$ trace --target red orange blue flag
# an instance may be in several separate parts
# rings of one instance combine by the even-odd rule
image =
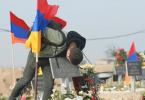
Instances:
[[[37,14],[35,18],[35,21],[33,25],[32,31],[30,37],[29,37],[27,42],[26,43],[25,48],[32,48],[32,52],[34,53],[38,53],[40,51],[41,45],[41,34],[43,34],[43,32],[46,27],[52,19],[53,19],[57,12],[59,6],[57,5],[49,5],[47,1],[48,0],[37,0]]]
[[[11,32],[12,44],[19,43],[24,43],[25,44],[27,40],[28,39],[27,34],[30,28],[28,26],[23,20],[19,18],[10,11],[10,18]]]
[[[133,42],[130,49],[127,59],[127,61],[138,61],[137,56],[137,54],[135,48],[134,42]]]

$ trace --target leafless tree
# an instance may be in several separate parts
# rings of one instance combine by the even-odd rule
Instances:
[[[104,52],[106,53],[108,58],[112,58],[116,57],[118,49],[120,48],[118,47],[117,47],[112,44],[113,45],[108,45],[106,46],[107,50]]]

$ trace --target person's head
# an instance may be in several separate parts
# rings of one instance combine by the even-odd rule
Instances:
[[[80,49],[76,47],[74,47],[70,49],[70,53],[68,57],[70,62],[75,65],[81,64],[80,63],[83,59],[83,55]]]

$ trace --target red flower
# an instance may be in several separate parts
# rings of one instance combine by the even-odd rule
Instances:
[[[91,100],[96,100],[95,97],[92,97]]]
[[[140,61],[139,57],[137,56],[138,61]]]
[[[91,88],[91,91],[96,92],[98,92],[97,89],[95,91],[94,88]]]
[[[26,100],[26,96],[25,95],[19,100]]]
[[[123,56],[121,59],[120,57],[120,60],[124,60]]]
[[[142,98],[138,99],[141,100],[145,100]]]
[[[116,59],[119,59],[120,57],[121,56],[116,56]]]
[[[118,65],[121,66],[120,62]]]
[[[120,48],[119,51],[122,51],[123,49],[124,48]]]
[[[92,83],[94,81],[89,79],[92,79],[90,78],[86,78],[86,81],[87,79],[89,83]]]
[[[117,53],[117,55],[118,57],[120,53]]]

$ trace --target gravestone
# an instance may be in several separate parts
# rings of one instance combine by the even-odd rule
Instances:
[[[115,66],[115,71],[116,75],[125,75],[125,67],[123,66]]]
[[[142,75],[140,75],[136,76],[136,80],[139,80],[141,82],[141,86],[144,87],[145,86],[144,82],[145,78],[145,68],[142,68]]]
[[[53,78],[61,78],[61,83],[62,84],[66,84],[67,88],[67,90],[71,90],[70,86],[72,86],[72,82],[71,84],[70,80],[73,76],[74,77],[80,76],[79,67],[78,65],[74,65],[68,61],[65,57],[59,57],[55,58],[51,58],[49,59],[51,68],[51,70]],[[61,84],[61,86],[61,92],[62,94],[66,92],[65,88],[64,90],[63,88]]]
[[[125,75],[125,67],[123,66],[115,66],[115,72],[117,76],[118,74],[118,84],[121,84],[122,75]]]
[[[136,78],[138,80],[145,80],[145,68],[142,68],[142,75],[137,75]]]
[[[126,68],[128,77],[129,76],[133,76],[142,75],[142,72],[141,61],[127,61],[127,65]]]
[[[37,84],[37,91],[44,91],[44,80],[43,75],[38,75]],[[32,80],[32,86],[35,92],[35,76]]]
[[[50,64],[53,78],[62,78],[71,77],[75,77],[80,76],[79,67],[78,65],[74,65],[68,61],[65,57],[59,57],[57,58],[50,58],[49,61],[50,59]]]
[[[135,76],[140,75],[142,75],[142,72],[141,61],[127,61],[126,64],[127,75],[130,76],[131,76],[131,91],[135,92],[135,86],[136,88],[135,83]]]
[[[113,77],[113,81],[118,81],[118,75],[115,75],[114,73]]]

